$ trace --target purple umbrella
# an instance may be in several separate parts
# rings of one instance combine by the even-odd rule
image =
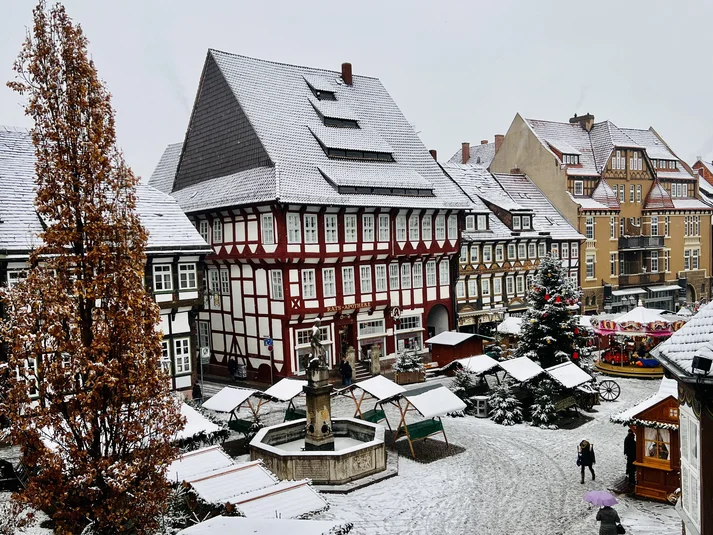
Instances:
[[[609,506],[617,504],[618,500],[611,494],[607,491],[598,491],[597,490],[588,492],[583,496],[584,501],[598,506]]]

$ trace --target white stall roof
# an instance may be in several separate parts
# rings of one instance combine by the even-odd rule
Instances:
[[[353,388],[360,388],[379,400],[384,400],[405,392],[406,389],[383,376],[379,375],[355,384]]]
[[[283,481],[275,485],[243,494],[231,502],[249,518],[256,518],[273,519],[277,517],[282,518],[295,518],[325,510],[328,506],[327,502],[309,485],[309,480],[305,479],[300,481]]]
[[[592,380],[592,377],[574,363],[570,361],[544,369],[550,376],[566,388],[573,388],[588,382]]]
[[[407,391],[403,394],[409,402],[423,417],[428,418],[439,416],[443,416],[449,413],[464,410],[466,407],[465,403],[446,387],[439,386],[434,388],[428,387]]]
[[[220,445],[215,445],[195,451],[184,453],[170,465],[167,471],[166,476],[169,481],[176,482],[189,481],[192,479],[201,477],[214,471],[226,468],[234,465],[233,461],[222,449]]]
[[[232,535],[236,534],[255,535],[328,535],[335,532],[344,525],[336,521],[300,520],[288,519],[270,519],[217,516],[205,521],[180,531],[177,535]]]
[[[471,357],[459,359],[455,361],[462,365],[465,371],[476,374],[481,374],[490,370],[498,366],[499,362],[487,355],[480,355]]]
[[[476,334],[450,331],[445,331],[429,339],[424,343],[429,344],[434,344],[448,346],[455,346],[477,335]]]
[[[253,389],[238,388],[232,387],[225,387],[203,404],[203,408],[213,410],[219,412],[225,412],[229,413],[238,407],[257,391]]]
[[[307,381],[294,379],[284,378],[263,392],[258,394],[265,397],[274,399],[278,401],[287,402],[303,392],[303,386],[307,386]]]
[[[672,379],[662,378],[658,392],[652,396],[642,401],[633,407],[612,416],[611,420],[618,423],[626,424],[644,411],[650,408],[669,397],[673,397],[674,399],[678,399],[678,385],[676,380]]]
[[[191,438],[201,434],[209,435],[216,432],[220,431],[221,427],[207,419],[192,407],[184,402],[181,407],[181,413],[187,420],[183,429],[177,433],[176,440],[183,440]]]
[[[523,318],[517,317],[508,317],[499,324],[497,328],[497,331],[502,334],[510,334],[515,336],[519,335],[521,331],[522,323]]]
[[[499,362],[500,367],[503,369],[517,381],[522,382],[529,380],[545,371],[537,364],[525,356]]]
[[[239,495],[267,487],[271,488],[279,481],[275,476],[262,466],[261,461],[254,461],[227,467],[199,476],[188,481],[199,496],[204,500],[210,503],[235,503]]]

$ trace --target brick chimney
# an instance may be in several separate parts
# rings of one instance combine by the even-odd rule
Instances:
[[[519,167],[515,167],[510,170],[510,174],[517,175],[517,174],[521,174],[521,170]]]
[[[569,119],[570,124],[578,123],[588,132],[590,131],[594,123],[594,116],[589,113],[582,116],[578,116],[575,112],[574,117]]]
[[[430,149],[429,152],[435,161],[437,161],[437,151],[434,149]]]
[[[469,142],[463,142],[462,145],[462,164],[467,164],[470,158],[470,146]]]
[[[500,134],[496,134],[494,137],[495,141],[495,153],[497,153],[504,139],[504,135]]]
[[[342,78],[345,84],[351,86],[353,81],[352,76],[352,67],[351,63],[346,62],[342,64],[341,68],[342,72]]]
[[[488,140],[486,138],[485,140],[481,140],[480,144],[483,145],[488,144]]]

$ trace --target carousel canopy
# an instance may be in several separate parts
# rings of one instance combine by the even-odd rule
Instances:
[[[634,322],[642,324],[646,324],[659,321],[664,322],[666,321],[661,314],[664,310],[654,309],[649,309],[642,306],[637,306],[637,307],[614,320],[616,324],[621,324],[629,322]]]
[[[641,305],[628,312],[620,315],[611,315],[602,314],[592,318],[592,324],[597,334],[617,334],[627,336],[643,336],[660,337],[669,336],[683,324],[683,318],[673,318],[664,314],[664,310],[646,308]]]

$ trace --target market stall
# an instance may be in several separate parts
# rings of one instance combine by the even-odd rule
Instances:
[[[228,423],[228,427],[233,430],[242,433],[247,436],[257,423],[258,419],[259,399],[255,396],[255,404],[250,400],[258,391],[254,389],[239,388],[227,386],[202,404],[202,408],[210,410],[231,414]],[[238,416],[239,410],[245,406],[250,412],[250,419],[240,419]]]
[[[386,401],[404,393],[406,389],[392,381],[380,375],[379,375],[349,386],[340,392],[347,393],[351,396],[355,403],[355,412],[354,417],[359,418],[373,423],[377,423],[382,420],[386,420],[387,426],[391,429],[390,424],[383,409],[382,404]],[[369,410],[362,410],[362,404],[368,399],[375,400],[374,407]],[[354,392],[361,392],[360,396]]]
[[[462,358],[483,353],[483,339],[492,340],[477,334],[449,331],[439,333],[425,342],[430,346],[432,354],[432,361],[436,362],[442,367],[456,359]]]
[[[256,411],[258,412],[264,403],[271,401],[276,402],[288,403],[284,418],[284,422],[303,418],[306,418],[306,410],[303,408],[297,408],[294,403],[295,399],[304,393],[303,387],[307,385],[307,381],[287,378],[284,378],[263,392],[256,392],[256,396],[260,398]]]

